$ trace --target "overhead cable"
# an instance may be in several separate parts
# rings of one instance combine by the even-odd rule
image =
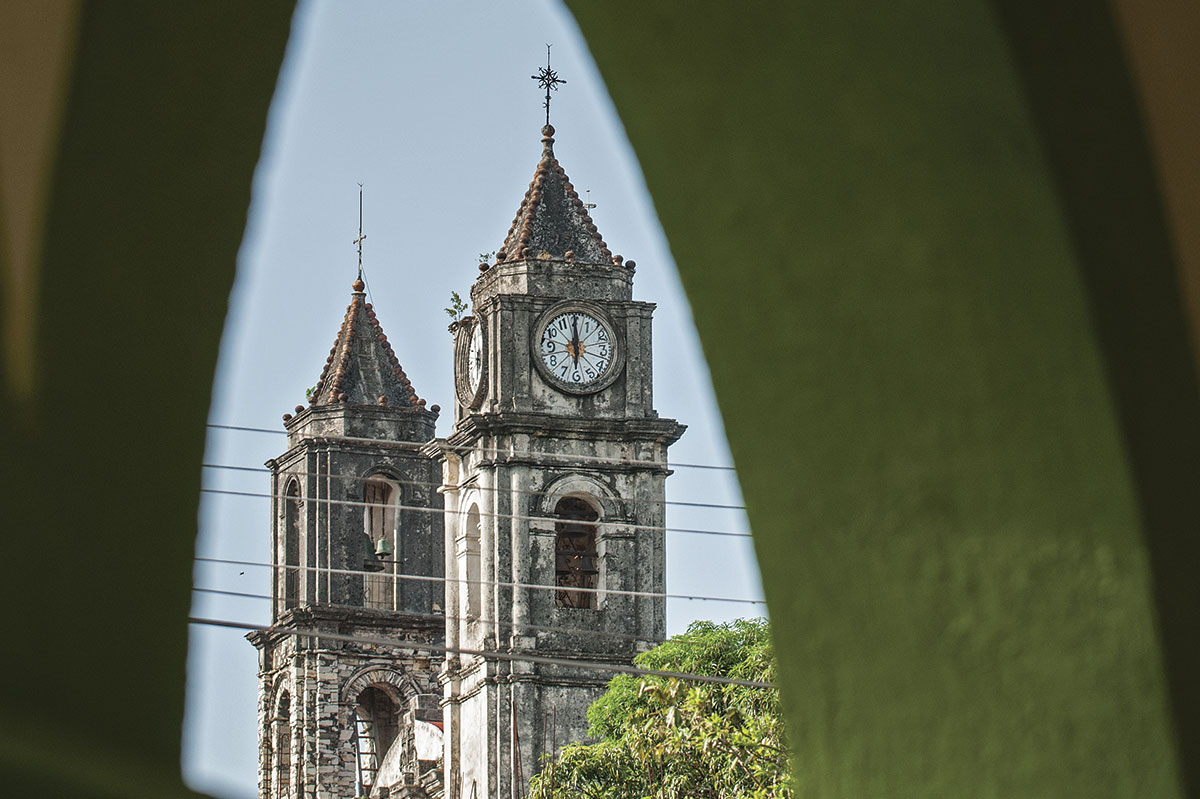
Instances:
[[[390,504],[374,503],[363,500],[345,500],[315,497],[291,497],[266,493],[201,487],[201,493],[271,499],[289,500],[356,507],[384,508],[416,512],[448,514],[454,513],[465,514],[467,511],[455,511],[444,508],[433,508],[400,504]],[[594,523],[599,525],[606,524],[632,530],[660,531],[672,533],[706,535],[741,538],[751,538],[752,534],[748,532],[720,531],[686,528],[679,528],[601,520]],[[510,514],[478,510],[481,517],[522,521],[551,522],[562,521],[553,517]]]
[[[483,617],[471,617],[449,616],[444,613],[430,613],[403,611],[405,617],[415,617],[438,621],[456,621],[460,623],[474,622],[479,624],[503,628],[562,633],[602,638],[613,638],[634,641],[643,641],[645,637],[632,634],[603,630],[591,630],[539,624],[488,619]],[[193,586],[193,592],[222,596],[253,599],[271,602],[274,598],[269,595]]]
[[[668,500],[664,500],[661,505],[743,511],[747,510],[744,505],[735,505]],[[484,491],[509,493],[534,496],[548,496],[551,492],[533,489],[504,488],[496,486],[476,486],[472,488]],[[206,469],[251,472],[271,474],[272,470],[266,467],[259,467],[204,463],[201,467]],[[441,489],[445,484],[441,482],[410,480],[398,480],[389,476],[390,481],[403,485]],[[344,479],[341,475],[324,472],[294,471],[288,470],[286,476]],[[658,500],[634,497],[623,499],[624,503],[639,504],[658,504]]]
[[[522,459],[531,457],[548,458],[557,458],[568,463],[597,463],[633,466],[651,469],[658,468],[684,468],[736,472],[735,466],[681,462],[646,460],[598,456],[496,449],[471,446],[459,446],[445,444],[446,448],[458,452],[481,452],[491,457],[504,457]],[[417,451],[421,451],[428,445],[422,443],[347,436],[328,436],[341,441]],[[207,427],[217,429],[287,435],[287,431],[253,427],[207,423]]]
[[[639,667],[522,653],[481,650],[384,637],[344,634],[305,628],[290,629],[277,627],[272,628],[231,620],[190,617],[188,623],[229,628],[289,634],[298,637],[309,637],[418,651],[438,652],[446,655],[473,656],[488,660],[517,661],[587,670],[629,674],[634,676],[666,678],[694,682],[735,685],[745,687],[775,689],[774,684],[768,682],[663,670],[645,669]]]
[[[743,598],[718,597],[616,589],[550,585],[511,581],[478,580],[463,578],[449,578],[444,576],[420,575],[333,568],[292,564],[275,564],[253,561],[196,556],[192,560],[199,562],[246,566],[288,571],[309,571],[321,574],[335,574],[357,576],[375,576],[406,581],[444,583],[452,582],[461,585],[477,585],[491,587],[526,589],[548,591],[567,591],[573,593],[588,593],[641,598],[672,599],[690,601],[705,601],[740,604],[765,605],[765,601]]]

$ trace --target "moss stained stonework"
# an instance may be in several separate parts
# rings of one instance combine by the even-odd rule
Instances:
[[[264,799],[315,799],[366,796],[483,799],[521,796],[543,757],[586,737],[586,710],[612,676],[605,665],[625,665],[665,636],[665,486],[668,448],[685,430],[674,420],[660,418],[652,405],[652,304],[632,300],[633,262],[611,254],[553,152],[553,128],[545,126],[541,160],[495,263],[483,265],[471,292],[472,314],[452,324],[456,375],[454,426],[448,439],[434,438],[438,408],[417,397],[359,282],[309,404],[285,416],[290,449],[267,464],[272,472],[273,625],[249,637],[260,650],[260,796]],[[547,362],[556,351],[577,373],[554,374]]]

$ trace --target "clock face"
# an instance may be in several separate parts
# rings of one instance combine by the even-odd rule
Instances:
[[[596,315],[578,308],[569,308],[551,314],[542,327],[538,339],[538,356],[546,374],[559,386],[579,392],[599,389],[611,381],[617,361],[616,341],[612,327]]]
[[[473,395],[477,395],[482,382],[484,359],[483,336],[482,325],[477,322],[473,327],[469,343],[467,368],[468,386]]]
[[[486,368],[485,323],[481,317],[467,317],[456,330],[455,351],[455,387],[460,403],[468,408],[477,408],[483,400],[486,386],[485,376]]]

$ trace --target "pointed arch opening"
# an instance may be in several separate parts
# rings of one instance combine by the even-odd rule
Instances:
[[[597,589],[599,581],[596,522],[599,517],[598,509],[581,497],[573,495],[564,497],[557,502],[554,513],[558,520],[555,525],[555,583],[560,589],[555,594],[556,607],[596,609],[597,605]]]

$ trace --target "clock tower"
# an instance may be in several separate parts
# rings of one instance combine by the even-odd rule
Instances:
[[[611,674],[598,666],[629,663],[634,655],[661,641],[665,634],[664,496],[668,448],[685,430],[676,421],[659,417],[652,404],[652,304],[633,300],[634,263],[611,254],[553,151],[554,128],[544,126],[542,156],[495,262],[483,265],[471,291],[472,314],[450,325],[455,339],[455,422],[450,437],[433,442],[427,450],[441,460],[446,511],[446,662],[442,672],[446,799],[513,799],[523,795],[543,756],[586,737],[586,708],[602,691]]]

